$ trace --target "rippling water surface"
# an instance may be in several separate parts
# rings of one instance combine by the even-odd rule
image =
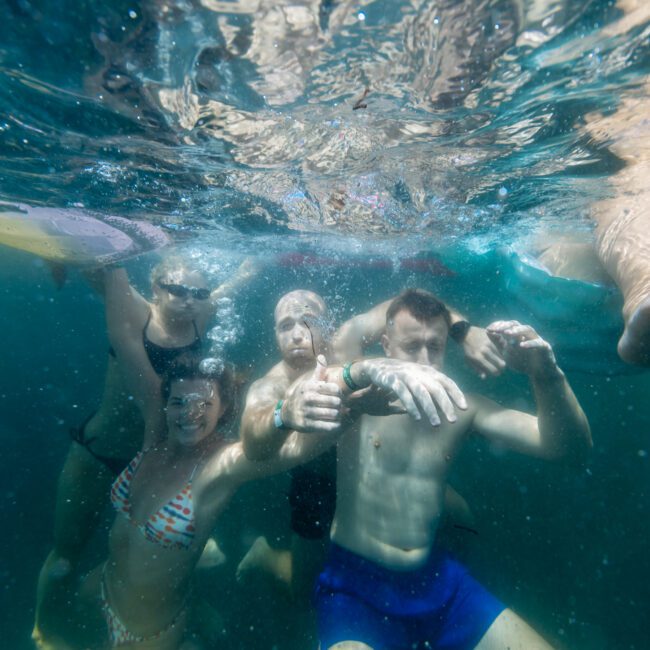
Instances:
[[[588,115],[613,111],[623,94],[633,94],[648,66],[648,23],[645,16],[624,20],[622,11],[611,2],[519,0],[351,1],[346,0],[127,2],[21,2],[4,3],[4,20],[13,27],[0,43],[0,167],[2,199],[58,206],[80,205],[107,212],[148,218],[175,228],[219,231],[246,248],[268,233],[302,234],[302,241],[325,232],[334,248],[353,235],[376,242],[397,236],[407,251],[437,242],[482,235],[484,244],[509,233],[537,226],[585,229],[588,204],[605,191],[601,180],[618,162],[584,128]]]

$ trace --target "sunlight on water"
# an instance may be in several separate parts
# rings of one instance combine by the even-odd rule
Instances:
[[[503,211],[515,220],[527,218],[577,227],[587,207],[582,197],[600,190],[594,172],[604,163],[602,152],[584,135],[584,114],[610,110],[627,87],[632,92],[647,54],[647,25],[622,20],[614,8],[579,2],[478,2],[469,22],[465,3],[445,2],[223,3],[143,3],[141,7],[87,5],[87,12],[53,17],[28,2],[14,11],[15,35],[4,43],[3,92],[4,198],[34,203],[80,204],[128,215],[169,217],[196,229],[224,228],[246,233],[247,242],[270,225],[296,231],[369,235],[421,233],[423,247],[454,229],[425,214],[439,202],[452,213],[467,203],[462,220],[475,220],[478,229],[500,230]],[[38,66],[28,50],[29,35],[49,55]],[[57,61],[73,53],[65,77]],[[58,45],[70,31],[77,35],[61,50]],[[481,212],[494,202],[500,207],[492,214]]]

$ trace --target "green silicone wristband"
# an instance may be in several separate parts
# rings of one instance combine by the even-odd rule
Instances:
[[[342,373],[343,379],[346,384],[352,391],[358,391],[361,387],[356,384],[352,378],[350,370],[351,367],[354,362],[347,362],[343,367]]]
[[[279,400],[274,410],[273,415],[274,424],[277,429],[285,429],[287,428],[282,419],[282,415],[281,411],[283,403],[283,400]]]

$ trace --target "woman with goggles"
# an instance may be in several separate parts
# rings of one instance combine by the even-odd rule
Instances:
[[[58,482],[55,518],[55,543],[41,570],[38,583],[36,612],[33,638],[40,647],[51,647],[67,631],[61,629],[61,622],[67,620],[65,613],[83,551],[95,530],[108,499],[111,483],[123,470],[142,445],[145,420],[154,423],[161,419],[160,385],[162,376],[180,355],[199,353],[203,347],[208,323],[215,313],[219,300],[233,294],[253,277],[257,270],[248,258],[229,281],[214,289],[209,288],[205,277],[179,256],[174,255],[166,258],[154,268],[151,277],[152,300],[147,300],[130,283],[125,268],[102,269],[99,284],[105,295],[107,322],[118,323],[125,339],[119,355],[110,346],[102,400],[98,409],[78,428],[71,431],[72,443]],[[210,540],[202,561],[208,564],[217,564],[223,558],[214,540]],[[147,407],[135,395],[148,395]],[[130,356],[129,363],[124,363],[124,355]]]

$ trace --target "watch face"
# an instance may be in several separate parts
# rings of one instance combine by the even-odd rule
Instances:
[[[458,321],[451,325],[449,332],[450,337],[457,342],[461,342],[464,340],[471,325],[468,321]]]

